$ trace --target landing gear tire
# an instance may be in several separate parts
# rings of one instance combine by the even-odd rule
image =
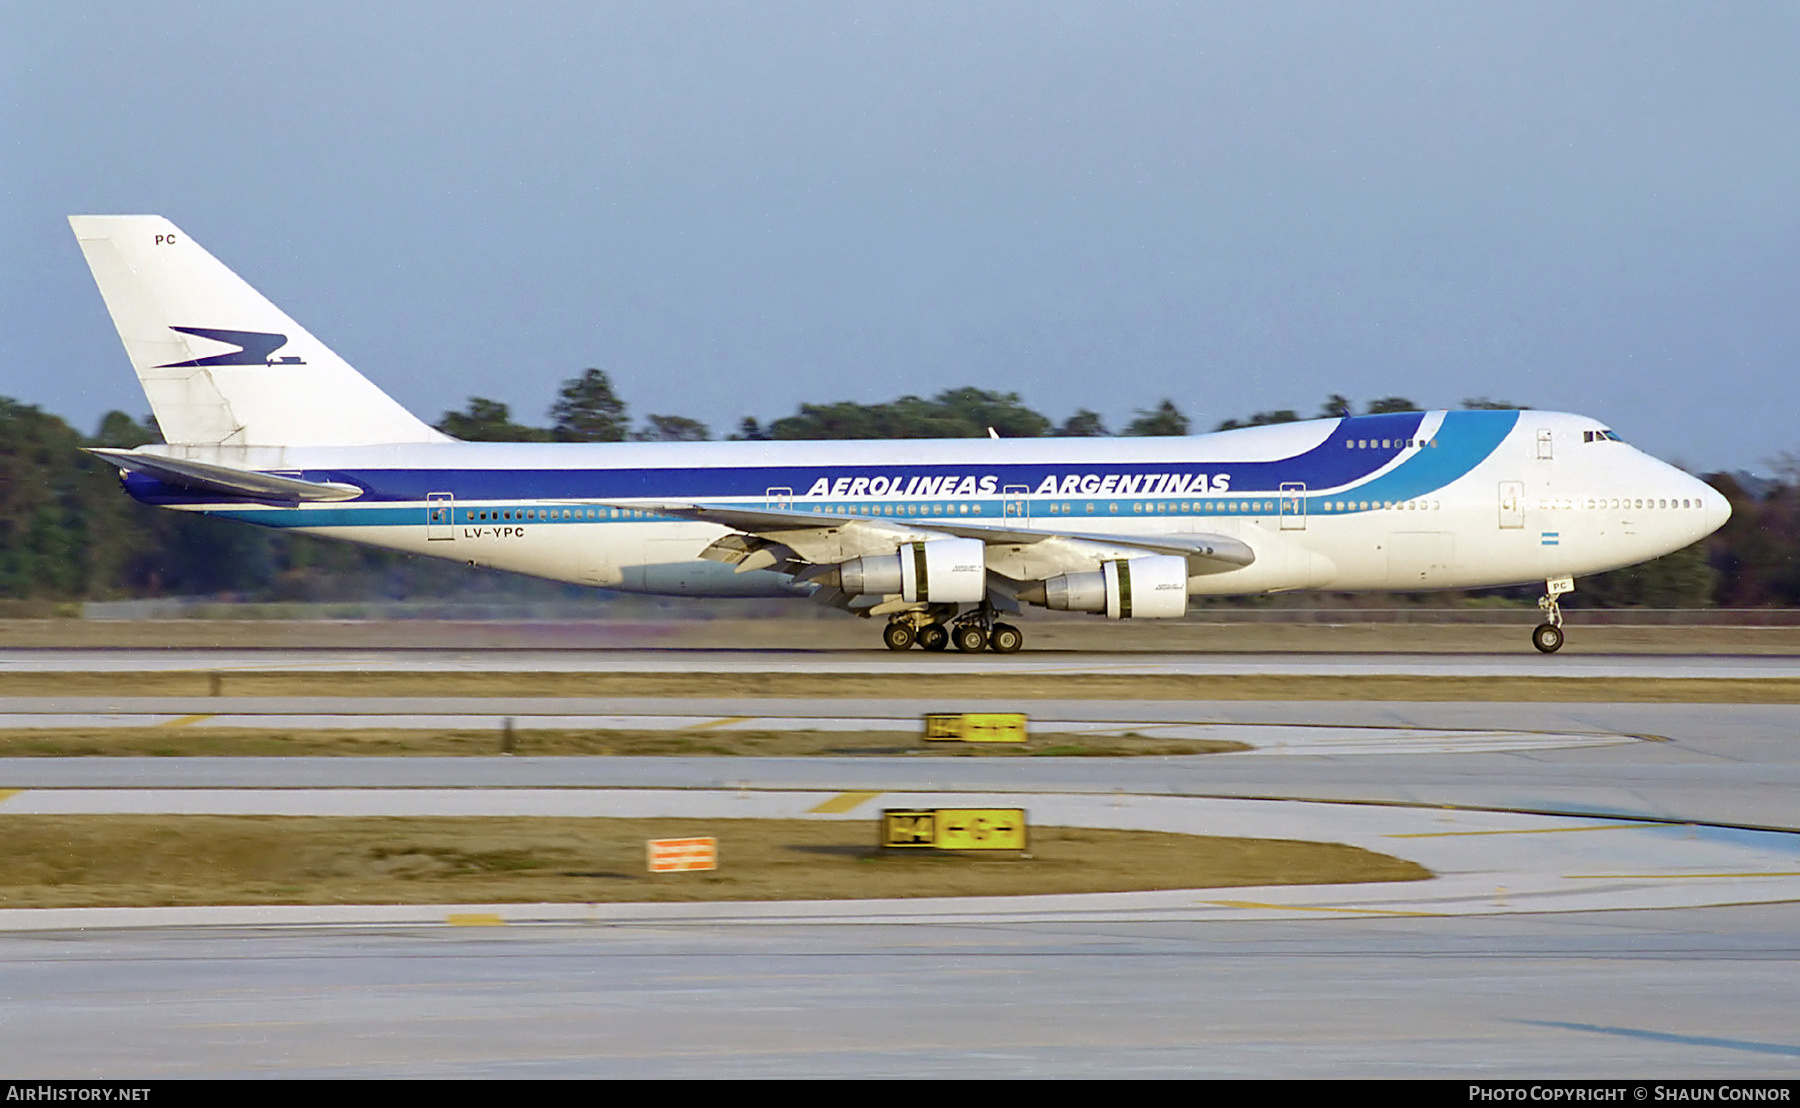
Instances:
[[[996,623],[989,634],[988,643],[989,649],[997,653],[1006,654],[1017,653],[1023,646],[1023,634],[1017,627],[1003,623]]]
[[[988,634],[979,624],[969,623],[957,627],[952,633],[952,638],[958,650],[965,653],[976,653],[986,649],[988,642]]]
[[[902,622],[888,623],[882,634],[884,643],[890,651],[901,652],[907,650],[914,644],[916,637],[913,629],[909,624]]]
[[[921,648],[928,651],[939,652],[944,651],[949,644],[949,631],[941,624],[932,623],[925,626],[917,632],[916,641]]]
[[[1547,620],[1535,628],[1532,634],[1533,644],[1537,650],[1545,654],[1555,653],[1564,643],[1563,618],[1558,601],[1559,597],[1573,591],[1575,586],[1573,577],[1546,579],[1546,595],[1537,601]]]
[[[1551,623],[1545,623],[1537,626],[1532,633],[1532,641],[1535,648],[1539,651],[1546,654],[1555,653],[1564,643],[1564,634],[1561,628]]]

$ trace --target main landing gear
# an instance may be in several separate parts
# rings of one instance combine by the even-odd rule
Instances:
[[[1540,624],[1532,631],[1532,641],[1535,648],[1545,654],[1555,653],[1564,644],[1563,619],[1557,598],[1574,590],[1574,582],[1571,576],[1546,581],[1547,595],[1539,599],[1538,603],[1546,618],[1546,622]]]
[[[995,620],[996,610],[984,604],[958,616],[953,610],[907,612],[895,616],[883,629],[883,642],[892,651],[903,651],[915,645],[927,651],[942,651],[952,644],[962,653],[976,653],[986,650],[1006,654],[1019,652],[1023,645],[1023,633],[1015,626]]]

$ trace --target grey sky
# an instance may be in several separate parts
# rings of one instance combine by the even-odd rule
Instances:
[[[1701,469],[1751,467],[1800,447],[1800,313],[1800,5],[1768,4],[1095,3],[313,3],[69,3],[2,6],[0,391],[92,427],[107,408],[146,409],[63,218],[71,212],[165,214],[426,420],[483,394],[540,423],[559,382],[592,365],[609,370],[633,414],[690,414],[724,434],[744,415],[779,418],[802,401],[874,401],[966,384],[1016,392],[1053,419],[1092,406],[1114,427],[1168,395],[1202,426],[1275,406],[1313,414],[1327,394],[1407,396],[1432,407],[1479,395],[1597,416],[1649,451]]]

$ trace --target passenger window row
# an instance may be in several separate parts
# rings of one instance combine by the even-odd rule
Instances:
[[[1537,507],[1548,510],[1566,510],[1570,509],[1603,510],[1642,509],[1647,510],[1689,510],[1702,508],[1702,503],[1699,499],[1638,498],[1593,499],[1564,498],[1539,501]]]
[[[617,508],[555,509],[465,509],[463,522],[533,522],[619,520],[658,518],[656,513],[642,510]],[[1260,500],[1186,501],[1132,501],[1131,510],[1138,514],[1271,514],[1281,510],[1280,499]],[[955,515],[986,514],[981,503],[928,505],[820,505],[819,514],[840,515],[919,516],[938,518]],[[1377,510],[1438,510],[1442,506],[1437,500],[1382,501],[1328,500],[1320,503],[1320,509],[1327,512],[1347,512]],[[1048,515],[1072,515],[1078,512],[1075,502],[1045,505]],[[1083,508],[1088,515],[1096,511],[1096,502],[1087,502]],[[1106,510],[1118,513],[1119,502],[1109,502]]]
[[[1322,503],[1323,510],[1329,512],[1381,510],[1437,510],[1442,506],[1438,500],[1419,500],[1399,501],[1355,501],[1329,500]]]
[[[637,518],[651,518],[653,513],[638,510],[622,509],[482,509],[465,511],[463,522],[533,521],[544,522],[555,520],[595,520]]]

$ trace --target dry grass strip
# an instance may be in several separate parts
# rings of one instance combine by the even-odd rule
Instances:
[[[1251,749],[1247,744],[1232,741],[1146,737],[1043,734],[1021,744],[925,743],[919,735],[902,732],[516,729],[509,748],[502,730],[422,730],[373,726],[353,729],[186,727],[74,728],[0,731],[0,757],[147,756],[271,757],[290,756],[491,756],[504,753],[527,756],[863,756],[1070,757],[1093,756],[1175,756]]]
[[[1414,863],[1341,844],[1071,828],[1032,828],[1029,857],[882,853],[876,849],[876,821],[449,817],[430,818],[0,815],[0,908],[233,904],[611,902],[984,896],[1418,880],[1432,875]],[[720,841],[718,871],[655,875],[646,872],[645,839],[712,835]]]

